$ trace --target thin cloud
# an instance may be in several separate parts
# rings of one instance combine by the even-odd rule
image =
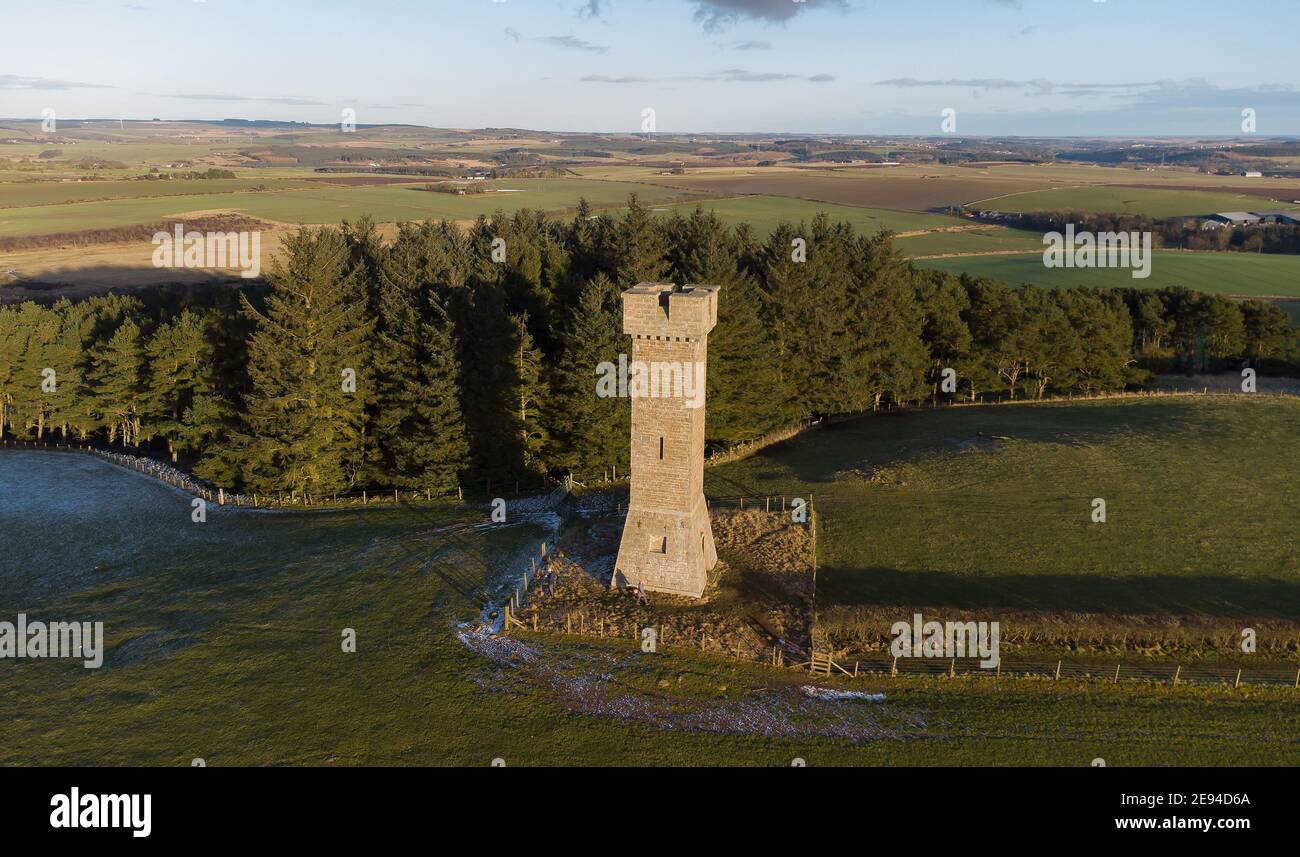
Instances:
[[[559,35],[532,37],[525,37],[520,31],[513,27],[506,27],[503,32],[507,38],[517,43],[526,40],[564,49],[592,53],[604,54],[610,49],[606,46],[598,45],[576,37],[567,35]]]
[[[644,83],[674,83],[697,82],[740,83],[762,83],[788,81],[801,81],[820,83],[836,80],[835,76],[827,74],[819,74],[808,76],[790,73],[764,72],[754,72],[744,69],[730,68],[703,75],[691,75],[650,78],[639,76],[623,76],[587,75],[579,78],[580,82],[619,84]]]
[[[618,76],[596,75],[587,75],[579,78],[579,82],[617,84],[626,84],[649,83],[652,79],[636,76]]]
[[[907,88],[966,88],[981,92],[996,90],[1020,90],[1029,95],[1046,95],[1085,96],[1104,92],[1136,94],[1144,90],[1164,86],[1165,82],[1153,81],[1098,83],[1057,82],[1045,79],[1017,80],[995,78],[941,79],[894,78],[878,82],[874,85]]]
[[[0,90],[40,90],[51,91],[77,89],[113,89],[117,87],[105,85],[28,76],[4,74],[0,76]]]
[[[534,37],[533,40],[556,47],[572,50],[595,53],[604,53],[608,52],[608,47],[594,44],[582,39],[566,35],[552,36]]]
[[[732,49],[740,51],[768,51],[772,50],[772,44],[766,41],[754,40],[735,41],[732,45]]]
[[[206,101],[241,102],[256,102],[292,106],[327,106],[327,102],[318,101],[294,96],[272,97],[254,97],[220,94],[192,93],[166,94],[162,97],[186,100]]]

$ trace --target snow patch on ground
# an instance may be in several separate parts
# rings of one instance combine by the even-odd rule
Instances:
[[[834,738],[856,743],[921,737],[926,722],[918,712],[889,706],[844,706],[846,700],[884,701],[883,695],[815,688],[815,694],[780,686],[755,689],[742,698],[711,699],[672,690],[640,690],[635,683],[656,656],[637,653],[624,655],[581,647],[532,644],[496,633],[491,626],[460,626],[454,632],[465,648],[490,662],[487,669],[469,677],[485,690],[538,696],[575,714],[612,718],[677,732],[756,735],[774,738]]]

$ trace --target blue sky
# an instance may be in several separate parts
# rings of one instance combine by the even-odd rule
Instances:
[[[1196,0],[893,0],[505,0],[34,0],[17,3],[6,3],[0,60],[0,117],[39,117],[50,106],[63,118],[244,118],[336,122],[349,106],[360,123],[402,122],[447,127],[507,126],[565,131],[639,131],[644,107],[655,109],[658,131],[778,131],[871,134],[938,134],[943,109],[956,110],[958,134],[1093,135],[1239,134],[1243,108],[1255,109],[1259,134],[1300,134],[1300,73],[1294,40],[1300,31],[1300,1],[1274,0],[1242,4]]]

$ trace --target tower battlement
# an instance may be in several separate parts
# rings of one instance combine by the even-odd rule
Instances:
[[[673,283],[643,283],[624,291],[624,332],[635,337],[679,339],[695,339],[704,337],[717,323],[718,286],[690,285],[678,289]]]

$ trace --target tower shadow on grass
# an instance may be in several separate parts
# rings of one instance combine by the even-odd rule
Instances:
[[[910,571],[881,567],[855,568],[824,566],[818,570],[817,599],[819,610],[835,606],[907,607],[913,605],[967,609],[1094,613],[1111,613],[1218,617],[1265,616],[1292,619],[1300,616],[1300,582],[1273,577],[1238,578],[1219,574],[1179,575],[1171,574],[1102,576],[1079,573],[1043,574],[1001,574],[985,571],[958,574],[934,570]]]

